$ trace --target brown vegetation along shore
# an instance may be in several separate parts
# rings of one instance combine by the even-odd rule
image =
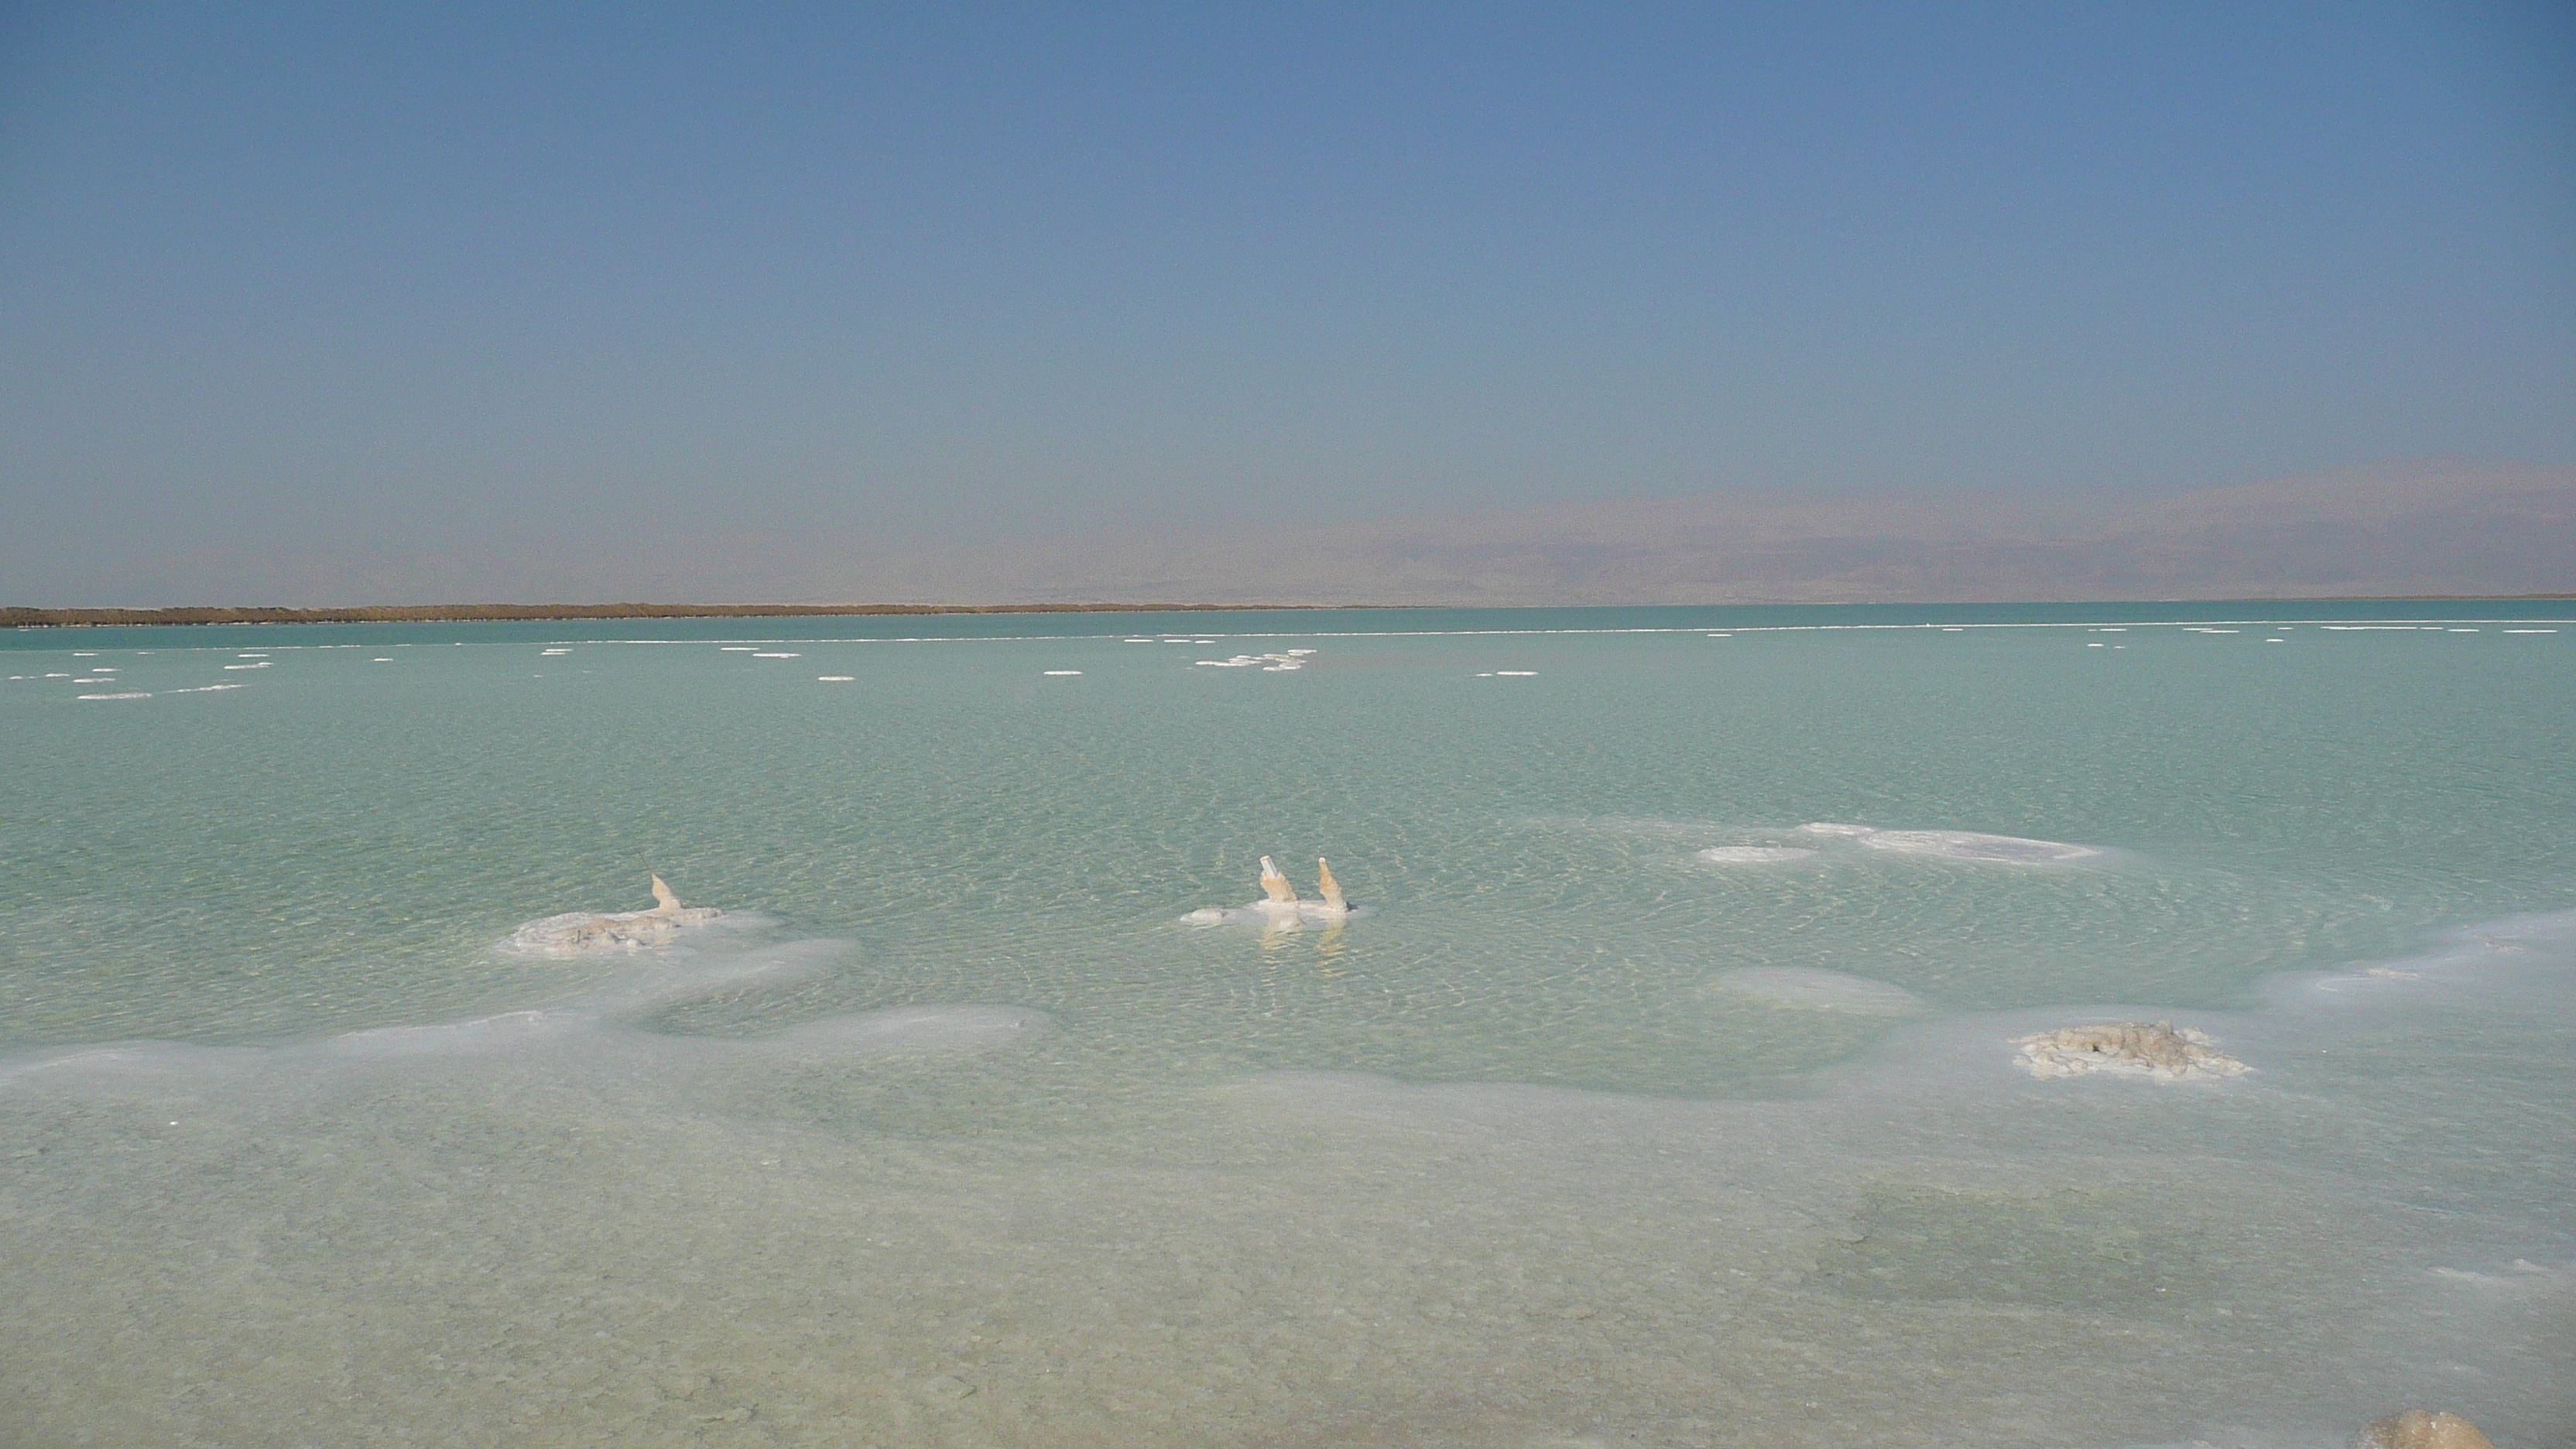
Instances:
[[[822,605],[770,604],[705,605],[618,603],[611,604],[366,606],[339,608],[229,607],[47,609],[0,606],[0,627],[495,621],[823,616],[1212,611],[1240,611],[1299,607],[1273,604],[1035,603],[1002,605],[852,604]]]

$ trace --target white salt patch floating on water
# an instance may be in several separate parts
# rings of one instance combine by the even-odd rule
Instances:
[[[89,658],[98,657],[97,651],[73,651],[70,657],[79,658]]]
[[[817,676],[817,682],[854,682],[854,676],[838,675],[836,676]]]
[[[124,693],[109,693],[85,694],[75,697],[80,700],[120,700],[147,699],[153,696],[147,692],[126,692]]]
[[[242,689],[244,685],[236,683],[221,683],[212,685],[164,691],[173,694],[182,694],[204,692],[220,692]]]
[[[45,673],[42,677],[49,679],[66,679],[71,677],[68,673],[62,672]]]
[[[1519,670],[1499,670],[1494,672],[1496,677],[1536,677],[1537,671]]]
[[[2529,635],[2544,634],[2557,634],[2559,630],[2552,628],[2511,628],[2500,631],[2507,634]]]
[[[560,648],[550,648],[541,651],[541,657],[566,655],[570,653],[570,649]]]
[[[1901,1016],[1924,1009],[1916,995],[1892,984],[1822,969],[1782,968],[1749,968],[1720,973],[1709,985],[1777,1007],[1828,1011],[1867,1016]]]
[[[262,661],[257,663],[239,664],[229,664],[221,667],[226,670],[253,670],[271,667],[269,661]]]
[[[1309,649],[1257,655],[1239,654],[1223,660],[1197,660],[1193,667],[1244,668],[1258,667],[1264,672],[1297,672],[1308,662],[1305,656],[1315,653]]]
[[[1083,672],[1078,670],[1047,670],[1042,672],[1045,676],[1054,677],[1078,676]]]
[[[370,662],[394,662],[390,657],[376,657]]]
[[[1697,852],[1696,858],[1703,861],[1724,864],[1784,863],[1811,858],[1818,853],[1814,849],[1801,847],[1739,845],[1711,847]]]
[[[787,652],[755,652],[753,657],[760,659],[791,659],[801,657],[799,653]]]
[[[719,652],[755,652],[757,646],[719,646]]]

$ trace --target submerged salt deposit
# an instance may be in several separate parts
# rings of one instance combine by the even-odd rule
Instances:
[[[1794,968],[1750,968],[1722,973],[1711,983],[1721,990],[1768,1005],[1796,1009],[1844,1012],[1864,1016],[1902,1016],[1922,1009],[1924,1003],[1912,993],[1890,984],[1830,971]]]

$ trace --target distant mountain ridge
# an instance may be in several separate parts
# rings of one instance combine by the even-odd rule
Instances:
[[[1194,540],[1089,539],[899,556],[859,567],[850,597],[1048,601],[1103,598],[1221,602],[1514,605],[2033,601],[2096,599],[2538,594],[2576,591],[2576,470],[2416,463],[2284,479],[2127,505],[2026,498],[1727,493],[1268,531],[1257,526]]]
[[[213,549],[121,568],[103,561],[84,599],[0,601],[18,605],[415,606],[438,600],[550,601],[549,610],[642,599],[884,608],[1130,605],[1591,605],[1879,602],[1929,603],[2576,594],[2576,469],[2434,461],[2389,464],[2153,498],[1725,490],[1690,496],[1337,523],[1213,516],[1071,536],[974,544],[901,542],[870,536],[859,522],[824,519],[794,531],[690,525],[635,548],[525,538],[498,545],[462,538],[347,553],[307,546]],[[741,604],[694,603],[699,611],[732,612]]]

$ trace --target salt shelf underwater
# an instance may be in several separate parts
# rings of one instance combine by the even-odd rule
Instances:
[[[2209,1446],[2327,1449],[2407,1410],[2460,1415],[2505,1449],[2576,1445],[2576,608],[2528,603],[1264,613],[40,631],[1,634],[0,1441],[13,1445]]]

